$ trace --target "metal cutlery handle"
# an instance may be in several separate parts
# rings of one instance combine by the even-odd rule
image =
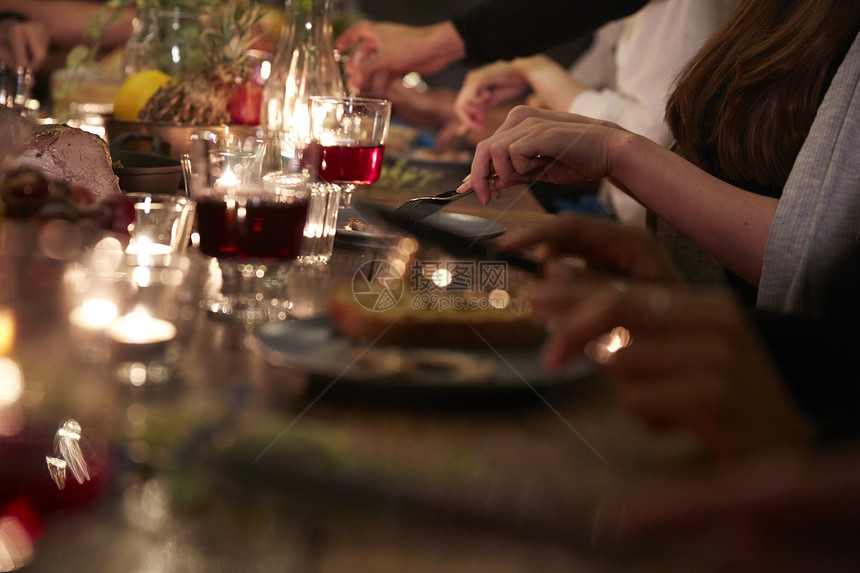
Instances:
[[[394,212],[400,215],[416,218],[423,218],[430,215],[445,206],[473,192],[473,189],[459,194],[456,189],[432,196],[414,198],[400,205]]]
[[[464,195],[472,190],[462,194],[457,194],[457,189],[453,189],[439,194],[433,198],[440,199],[449,199],[454,200],[457,195]]]

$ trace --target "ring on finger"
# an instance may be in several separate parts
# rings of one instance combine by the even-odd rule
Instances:
[[[590,359],[598,364],[606,364],[618,351],[628,347],[632,344],[632,337],[629,330],[626,327],[618,326],[608,332],[593,339],[587,343],[584,349],[584,354]]]

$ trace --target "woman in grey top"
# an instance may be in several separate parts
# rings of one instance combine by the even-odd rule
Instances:
[[[860,55],[860,45],[854,42],[860,28],[860,4],[843,0],[745,0],[727,23],[696,56],[681,75],[668,105],[667,116],[680,153],[674,154],[612,124],[566,114],[522,108],[514,110],[501,130],[477,146],[470,182],[485,203],[497,196],[504,187],[536,179],[569,183],[606,176],[722,263],[743,290],[754,290],[762,278],[766,246],[769,260],[780,257],[788,241],[778,250],[767,247],[780,196],[798,183],[788,175],[812,160],[834,164],[802,178],[806,187],[813,176],[825,184],[820,194],[830,197],[833,192],[827,190],[858,164],[833,150],[822,155],[812,148],[829,145],[827,134],[849,120],[858,108],[850,96],[857,84],[855,67]],[[800,210],[787,226],[787,232],[811,225],[828,228],[827,217]],[[844,232],[857,233],[860,217],[856,210],[837,226]],[[831,260],[837,258],[830,241],[822,249],[803,248]],[[842,149],[849,149],[849,135],[843,133],[838,141]],[[807,311],[802,303],[782,310]],[[843,189],[853,186],[849,177]]]

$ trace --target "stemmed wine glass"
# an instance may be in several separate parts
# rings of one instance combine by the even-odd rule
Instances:
[[[254,153],[223,149],[210,151],[208,161],[203,168],[209,170],[205,179],[198,178],[191,188],[192,197],[197,203],[196,218],[200,252],[216,259],[220,267],[222,279],[219,292],[205,301],[209,311],[217,315],[231,316],[248,325],[288,318],[289,304],[282,279],[287,275],[277,269],[294,262],[301,249],[304,229],[308,215],[308,185],[298,178],[292,185],[280,185],[275,189],[264,185],[254,166]]]
[[[349,206],[354,185],[372,183],[378,180],[382,165],[384,146],[390,120],[391,102],[387,100],[355,97],[313,96],[307,99],[310,118],[309,133],[310,139],[302,153],[301,160],[302,171],[311,179],[312,200],[300,262],[307,264],[326,264],[332,255],[339,206]]]
[[[312,140],[306,153],[314,163],[311,170],[317,180],[340,186],[342,193],[342,205],[349,206],[352,193],[357,185],[370,185],[379,179],[383,161],[385,141],[388,133],[391,111],[390,100],[356,97],[309,97],[311,119],[310,134]]]

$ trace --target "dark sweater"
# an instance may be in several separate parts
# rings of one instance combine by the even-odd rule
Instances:
[[[837,265],[826,283],[823,317],[816,319],[757,311],[753,316],[767,346],[776,360],[785,381],[799,406],[818,423],[824,443],[860,437],[860,286],[860,248],[856,248]]]
[[[607,22],[630,15],[646,4],[646,0],[605,0],[601,1],[583,0],[549,0],[542,2],[524,2],[520,0],[485,0],[451,19],[466,45],[467,63],[474,65],[486,63],[501,59],[510,59],[534,54],[589,34]]]

